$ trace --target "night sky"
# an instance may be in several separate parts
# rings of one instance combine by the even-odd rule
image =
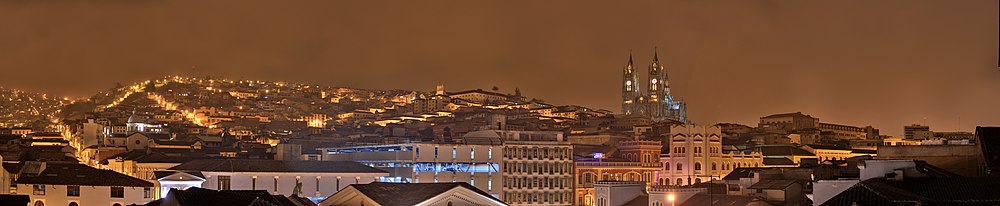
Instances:
[[[747,0],[597,1],[394,1],[183,1],[149,0],[49,1],[1,0],[0,9],[0,86],[81,98],[109,88],[117,82],[126,83],[169,75],[222,76],[238,79],[271,80],[362,88],[432,90],[436,84],[445,84],[450,91],[498,86],[505,93],[519,87],[525,95],[558,104],[578,104],[619,112],[621,73],[630,48],[644,75],[655,45],[668,71],[673,94],[688,102],[689,116],[698,123],[734,122],[755,125],[758,117],[775,113],[802,111],[826,122],[882,128],[883,133],[899,134],[905,124],[924,123],[939,131],[972,130],[977,125],[1000,125],[1000,71],[997,67],[998,0],[846,0],[824,1]]]

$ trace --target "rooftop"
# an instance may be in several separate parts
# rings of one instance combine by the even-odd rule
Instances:
[[[878,178],[862,181],[824,203],[822,205],[996,205],[1000,204],[1000,189],[1000,178],[990,177],[960,177],[956,178],[909,178],[901,181]]]
[[[490,198],[502,203],[502,201],[464,182],[450,183],[394,183],[375,182],[367,184],[355,184],[351,186],[381,205],[415,205],[449,190],[458,187],[463,187]]]
[[[346,161],[287,161],[273,160],[251,159],[202,159],[187,162],[169,169],[169,170],[188,171],[203,171],[226,172],[280,172],[293,173],[297,172],[306,173],[386,173],[386,171],[381,170],[354,162]]]
[[[28,173],[22,173],[20,177],[15,182],[19,184],[34,184],[57,185],[105,186],[145,187],[153,187],[152,183],[109,170],[103,170],[94,168],[80,164],[52,163],[46,163],[43,170],[35,176]]]

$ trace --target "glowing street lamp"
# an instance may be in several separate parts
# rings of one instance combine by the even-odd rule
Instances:
[[[671,204],[673,206],[675,205],[675,195],[673,194],[669,194],[667,197],[667,199]]]

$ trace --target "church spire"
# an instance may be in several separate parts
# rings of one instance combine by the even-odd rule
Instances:
[[[630,67],[632,67],[633,63],[632,51],[630,48],[629,53],[629,57],[627,66]]]
[[[629,50],[629,55],[627,65],[623,68],[622,91],[622,113],[629,114],[637,112],[637,102],[640,97],[639,90],[639,83],[638,78],[633,62],[632,52],[633,51]]]
[[[654,47],[654,56],[653,60],[654,62],[658,62],[658,58],[657,47]]]

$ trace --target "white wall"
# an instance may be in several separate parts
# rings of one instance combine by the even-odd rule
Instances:
[[[33,195],[33,185],[27,184],[18,184],[17,187],[18,194],[30,196],[31,202],[29,205],[33,205],[37,201],[42,201],[46,206],[53,205],[58,206],[67,205],[71,202],[77,202],[80,206],[101,205],[112,205],[115,203],[121,203],[121,205],[138,204],[144,204],[153,200],[152,195],[152,191],[150,191],[150,198],[144,198],[144,188],[140,187],[124,187],[124,198],[111,198],[111,194],[110,187],[106,186],[80,186],[80,197],[71,197],[67,196],[67,186],[63,185],[45,185],[46,190],[45,195]]]
[[[296,178],[302,185],[302,192],[301,196],[310,197],[326,197],[335,193],[351,184],[365,184],[378,181],[379,177],[387,176],[387,173],[240,173],[218,172],[203,172],[207,181],[202,183],[201,187],[209,189],[218,190],[219,188],[218,182],[219,176],[229,176],[231,181],[230,186],[230,190],[265,190],[274,194],[278,194],[287,196],[292,195],[296,182]],[[319,180],[319,190],[317,193],[317,180]],[[254,185],[254,176],[256,176],[256,185]],[[339,176],[340,181],[339,188],[337,184]],[[275,184],[275,177],[277,177],[277,187]]]
[[[884,177],[888,173],[893,173],[893,171],[897,169],[908,168],[914,168],[916,163],[912,160],[865,160],[862,165],[859,165],[860,171],[860,180],[862,181],[867,180],[873,178],[880,178]]]

